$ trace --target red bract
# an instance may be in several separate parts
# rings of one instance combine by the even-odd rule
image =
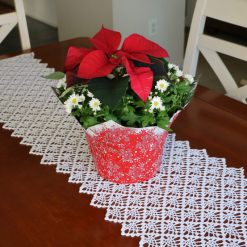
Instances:
[[[77,74],[79,78],[89,79],[106,76],[111,73],[114,68],[120,65],[124,66],[130,78],[131,89],[144,101],[146,101],[152,88],[153,80],[153,71],[148,67],[136,67],[132,61],[139,61],[145,63],[151,63],[148,55],[159,58],[168,57],[167,51],[155,43],[137,34],[133,34],[125,39],[120,50],[118,48],[121,41],[121,33],[107,29],[103,27],[93,38],[90,39],[94,47],[90,49],[71,47],[68,52],[65,65],[65,71],[69,71],[79,65],[79,68]]]
[[[69,47],[64,67],[65,71],[70,71],[75,69],[80,63],[85,56],[92,51],[92,49],[80,48],[75,47],[71,46],[72,47]]]

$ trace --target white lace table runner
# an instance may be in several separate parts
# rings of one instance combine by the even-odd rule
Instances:
[[[101,179],[96,172],[85,138],[85,132],[73,116],[68,116],[63,107],[51,89],[57,83],[40,77],[53,72],[38,60],[33,58],[33,54],[27,54],[0,61],[0,122],[4,123],[3,128],[14,130],[12,136],[22,137],[21,143],[32,146],[30,153],[42,156],[41,164],[55,164],[57,172],[70,174],[69,182],[81,183],[80,192],[93,195],[91,206],[107,208],[106,220],[122,224],[122,236],[140,236],[140,246],[208,246],[212,247],[221,246],[227,247],[247,246],[247,181],[244,176],[244,169],[231,168],[227,167],[224,159],[209,157],[206,151],[191,149],[187,141],[175,141],[175,134],[170,134],[164,149],[163,163],[160,171],[157,176],[147,182],[128,185],[119,185]]]

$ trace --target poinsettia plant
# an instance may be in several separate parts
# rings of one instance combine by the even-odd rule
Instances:
[[[65,63],[64,72],[56,72],[46,77],[50,79],[59,79],[56,90],[60,99],[64,104],[67,112],[75,116],[83,127],[87,128],[100,123],[112,120],[124,126],[138,127],[157,126],[169,130],[170,121],[173,115],[184,107],[190,100],[193,94],[196,84],[192,76],[185,74],[175,65],[167,62],[168,52],[157,44],[138,34],[132,34],[125,39],[120,49],[121,33],[102,27],[96,35],[90,39],[92,45],[91,49],[72,47],[69,48]]]

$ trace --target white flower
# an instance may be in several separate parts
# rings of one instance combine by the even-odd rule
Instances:
[[[186,79],[191,83],[195,82],[194,81],[194,80],[193,76],[189,74],[185,74],[184,77]]]
[[[177,65],[170,63],[169,62],[168,67],[169,71],[171,69],[179,70],[179,67]]]
[[[100,106],[101,104],[101,102],[97,99],[96,98],[92,98],[89,103],[90,108],[95,112],[101,110]]]
[[[175,64],[169,63],[168,65],[168,69],[172,69],[174,65]]]
[[[78,107],[80,110],[82,107],[83,106],[78,104],[85,101],[85,97],[82,93],[82,95],[78,95],[74,93],[64,102],[65,108],[67,113],[71,113],[72,109],[76,107]]]
[[[160,108],[161,111],[164,111],[165,110],[165,106],[162,105]]]
[[[181,77],[183,74],[183,72],[179,69],[176,70],[176,75],[177,77]]]
[[[91,98],[93,98],[95,96],[90,92],[88,90],[87,96]]]
[[[158,80],[156,85],[155,88],[159,90],[161,92],[165,92],[170,84],[170,83],[165,80],[166,79],[160,79],[162,80]]]
[[[73,107],[71,103],[67,100],[64,104],[66,112],[69,114],[71,113]]]
[[[80,97],[82,96],[76,95],[74,92],[68,99],[66,102],[68,101],[69,102],[67,103],[72,105],[72,107],[78,106],[79,102],[82,102]]]
[[[66,89],[67,86],[66,81],[66,77],[64,76],[63,78],[58,80],[56,87],[58,88],[62,88]]]
[[[183,74],[183,73],[179,68],[177,65],[169,63],[168,66],[168,68],[169,70],[174,69],[175,71],[175,73],[177,77],[181,77]],[[168,71],[168,75],[171,75],[169,73]]]
[[[84,102],[85,100],[85,96],[83,94],[79,96],[79,102]]]
[[[162,101],[160,97],[156,96],[154,96],[151,102],[152,106],[151,104],[151,110],[155,109],[159,109],[163,108]]]

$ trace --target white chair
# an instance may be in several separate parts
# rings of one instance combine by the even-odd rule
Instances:
[[[225,89],[228,96],[247,104],[247,85],[239,87],[236,83],[229,71],[221,59],[217,52],[231,56],[242,60],[247,61],[247,46],[240,45],[204,34],[204,29],[206,18],[209,17],[246,28],[247,28],[247,0],[197,0],[190,31],[185,57],[183,69],[185,72],[195,76],[198,60],[199,52],[201,52],[210,65]]]
[[[24,7],[23,2],[23,0],[14,0],[15,10],[15,12],[8,13],[0,15],[0,43],[2,42],[14,27],[18,24],[21,42],[22,50],[30,49],[31,47],[30,42],[27,25]]]

